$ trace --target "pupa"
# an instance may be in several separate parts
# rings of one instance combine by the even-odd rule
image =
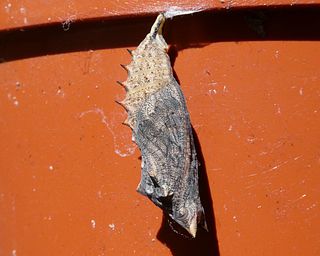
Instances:
[[[146,196],[156,205],[162,209],[170,218],[190,233],[192,237],[196,236],[198,223],[206,228],[204,209],[200,201],[198,179],[198,163],[189,115],[184,96],[179,85],[174,77],[168,53],[168,46],[162,35],[162,28],[165,21],[165,14],[159,14],[149,33],[134,51],[128,50],[132,57],[132,62],[128,65],[121,65],[128,71],[128,77],[125,82],[117,82],[126,89],[126,98],[119,103],[128,111],[128,116],[124,123],[132,129],[132,139],[138,146],[142,154],[141,173],[141,179],[136,191]]]

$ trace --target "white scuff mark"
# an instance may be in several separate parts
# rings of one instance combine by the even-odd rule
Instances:
[[[288,161],[285,161],[272,167],[267,169],[268,170],[266,170],[261,173],[265,174],[269,172],[277,170],[278,168],[288,163],[290,161],[286,160]]]
[[[115,153],[122,157],[126,157],[132,155],[135,151],[136,148],[125,148],[127,149],[127,153],[123,153],[119,150],[117,149],[116,148]]]
[[[303,92],[304,94],[303,88],[300,88],[299,91],[300,96],[303,96]]]
[[[51,19],[53,18],[49,17],[48,16],[47,21],[51,21]]]
[[[287,137],[282,137],[284,138],[280,138],[279,140],[272,144],[267,145],[267,146],[269,150],[267,151],[265,151],[265,150],[259,153],[259,155],[265,155],[273,153],[274,151],[282,147],[283,146],[284,146],[288,139]]]
[[[276,114],[281,114],[281,109],[279,104],[275,103],[273,104],[276,109]]]
[[[214,81],[213,81],[208,84],[211,86],[216,86],[218,83]]]
[[[258,205],[257,208],[260,209],[263,207],[260,205]]]
[[[27,25],[28,24],[28,20],[26,16],[27,11],[25,7],[20,7],[19,12],[20,10],[20,13],[24,16],[23,19],[24,24]]]
[[[232,131],[233,130],[233,126],[231,125],[229,125],[228,131]]]
[[[10,12],[12,5],[11,3],[7,3],[4,7],[5,10],[8,14]]]
[[[213,95],[211,94],[217,94],[217,90],[215,89],[211,89],[209,90],[209,94]]]
[[[26,14],[26,8],[24,7],[22,7],[19,9],[21,14]]]
[[[285,165],[291,161],[295,161],[301,158],[303,156],[301,155],[294,157],[293,158],[282,162],[274,166],[273,166],[262,172],[262,174],[264,174],[274,171],[278,169],[284,165]],[[261,156],[261,153],[260,154]]]
[[[102,192],[100,191],[97,192],[97,197],[101,199],[102,197]]]
[[[65,20],[62,22],[62,27],[64,31],[68,31],[70,29],[71,25],[71,23],[73,23],[76,19],[76,15],[72,15],[70,16]]]
[[[316,207],[317,205],[318,204],[314,203],[312,205],[306,208],[306,210],[310,210]]]
[[[7,96],[10,101],[12,101],[12,102],[16,107],[19,106],[19,102],[16,97],[17,96],[14,96],[10,93],[8,93]]]
[[[277,114],[281,114],[281,110],[279,105],[277,108]]]
[[[297,156],[292,159],[295,161],[301,158],[303,156],[301,155]]]
[[[288,200],[288,201],[285,206],[287,208],[297,203],[297,202],[301,200],[307,196],[306,194],[303,194],[297,198],[292,200]]]
[[[279,188],[277,188],[271,191],[271,193],[277,196],[281,194],[282,193],[286,192],[287,190],[285,188],[281,187]]]
[[[12,256],[17,256],[17,252],[14,248],[11,253]]]
[[[96,222],[93,218],[91,221],[91,225],[94,230],[96,227]]]
[[[255,144],[253,143],[258,139],[253,135],[247,137],[247,142],[251,144]]]
[[[171,19],[176,16],[187,15],[188,15],[199,12],[203,11],[205,8],[200,6],[200,7],[198,6],[194,8],[190,9],[186,9],[176,6],[170,6],[164,14],[165,18],[169,18]]]
[[[18,100],[14,100],[13,103],[15,106],[18,106],[19,104]]]
[[[224,204],[223,207],[225,211],[228,211],[228,208],[226,204]]]
[[[303,194],[296,199],[291,202],[291,203],[295,203],[304,198],[308,195],[305,194]]]
[[[279,54],[280,52],[281,51],[277,50],[275,52],[275,58],[279,58]]]
[[[227,86],[224,85],[223,88],[223,92],[226,93],[228,92]]]
[[[61,87],[59,86],[57,91],[56,94],[56,95],[61,97],[64,98],[65,94]]]
[[[55,170],[53,169],[55,168],[51,165],[47,168],[51,171]]]
[[[120,137],[124,137],[123,135],[119,134],[119,135],[114,132],[111,125],[108,121],[108,119],[103,110],[99,108],[94,108],[96,109],[89,110],[82,112],[79,114],[79,118],[81,118],[85,115],[88,114],[93,113],[97,114],[101,116],[101,122],[106,125],[107,128],[111,134],[113,138],[114,150],[115,153],[121,157],[127,157],[133,155],[136,149],[136,146],[133,144],[126,144],[122,147],[124,147],[124,151],[123,153],[123,148],[120,148],[120,146],[118,142],[119,138]]]
[[[52,220],[52,216],[48,215],[50,216],[46,216],[42,219],[50,221]]]
[[[107,226],[113,231],[115,230],[115,224],[113,223],[111,223]]]
[[[237,216],[233,216],[233,218],[234,222],[238,222]]]

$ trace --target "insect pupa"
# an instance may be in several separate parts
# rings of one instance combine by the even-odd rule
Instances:
[[[148,197],[153,203],[159,207],[173,220],[195,237],[199,223],[206,228],[204,210],[200,200],[198,178],[198,163],[190,119],[185,100],[179,85],[174,77],[169,57],[167,53],[168,47],[162,35],[162,28],[165,22],[164,14],[159,14],[149,33],[136,49],[128,52],[132,55],[132,62],[124,67],[128,73],[127,81],[119,82],[126,90],[126,98],[119,103],[128,111],[128,118],[123,122],[132,129],[132,138],[138,146],[142,155],[141,179],[137,188],[138,192]]]

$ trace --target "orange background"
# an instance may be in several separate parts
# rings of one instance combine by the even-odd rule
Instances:
[[[320,179],[319,121],[320,77],[319,9],[304,8],[252,10],[244,9],[225,12],[220,7],[213,11],[175,18],[165,23],[165,37],[172,46],[170,54],[175,72],[186,98],[197,140],[198,155],[201,161],[200,187],[210,229],[209,234],[200,229],[196,240],[187,240],[172,231],[160,210],[146,198],[135,192],[140,176],[140,152],[132,142],[130,129],[121,124],[127,113],[113,101],[124,98],[124,90],[114,82],[126,79],[126,73],[118,65],[131,62],[125,48],[135,48],[148,32],[155,16],[129,16],[130,12],[117,6],[119,13],[106,19],[74,20],[66,27],[54,22],[46,24],[41,18],[51,8],[38,6],[39,16],[30,27],[17,22],[17,28],[8,21],[8,17],[1,16],[1,28],[12,28],[0,31],[0,186],[0,255],[223,255],[320,255],[319,187]],[[27,12],[31,19],[36,14]]]

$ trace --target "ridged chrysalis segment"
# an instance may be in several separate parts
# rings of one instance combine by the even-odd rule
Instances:
[[[132,62],[125,67],[128,72],[128,79],[121,84],[126,88],[127,93],[125,98],[121,103],[128,112],[128,119],[124,122],[132,128],[134,140],[142,152],[142,169],[141,180],[137,189],[140,193],[148,197],[195,238],[198,222],[205,226],[204,211],[200,201],[198,179],[198,164],[189,116],[184,97],[179,85],[173,75],[170,61],[167,51],[168,47],[162,35],[162,27],[165,21],[164,14],[159,14],[150,32],[135,50],[130,52],[132,56]]]

